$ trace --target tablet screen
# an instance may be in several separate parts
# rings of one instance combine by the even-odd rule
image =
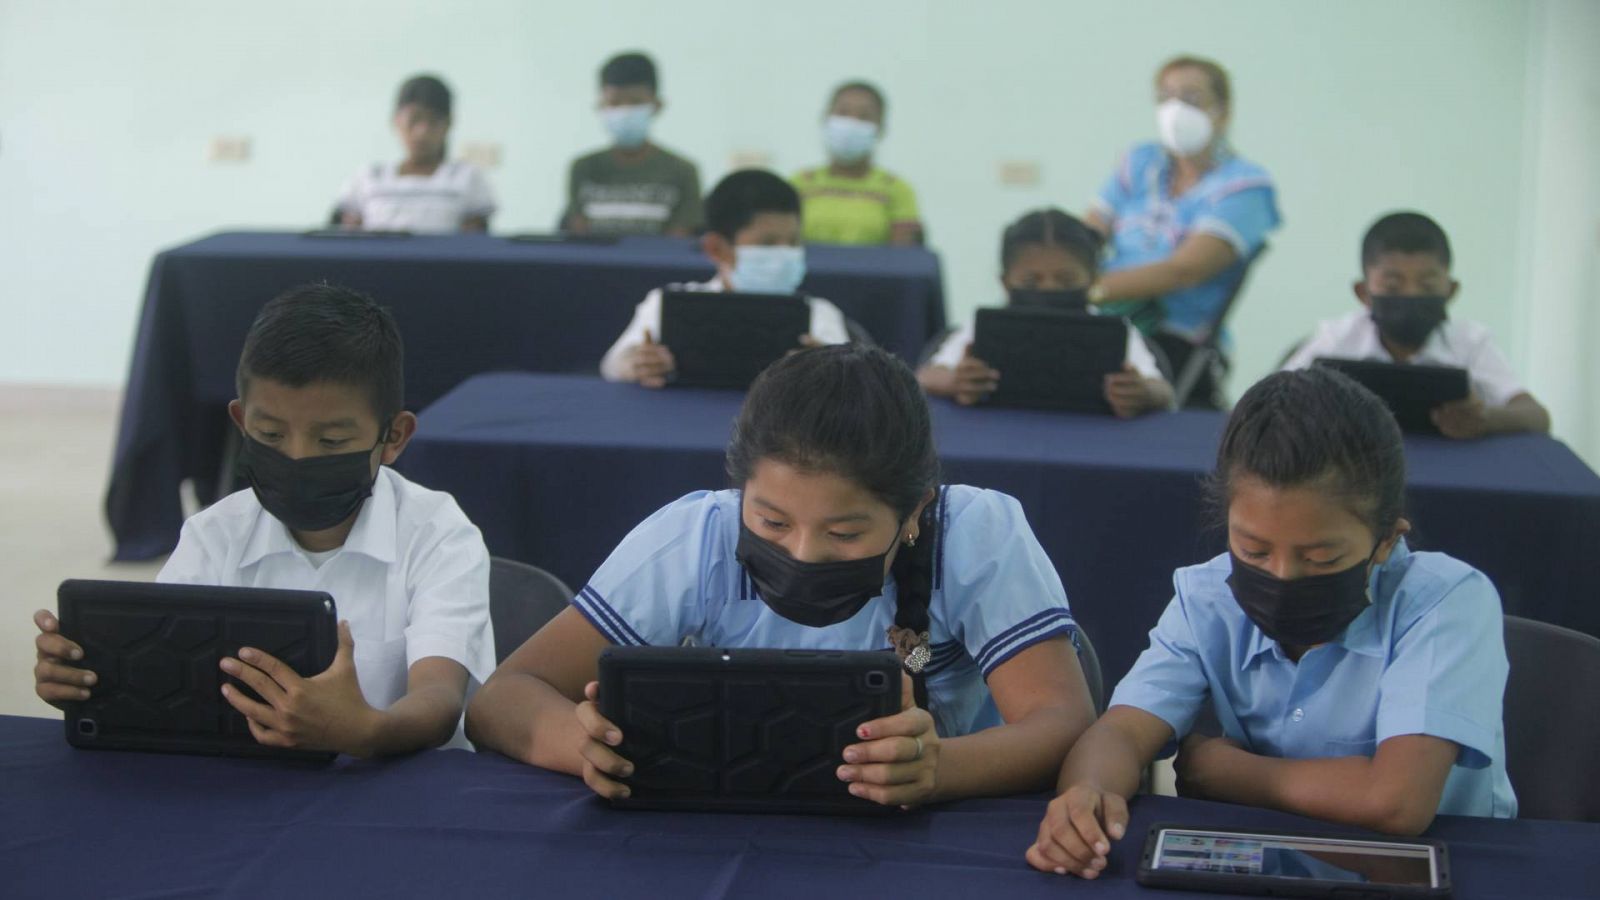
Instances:
[[[1185,830],[1164,828],[1152,866],[1156,870],[1315,879],[1329,881],[1425,887],[1439,886],[1432,848],[1426,845]]]

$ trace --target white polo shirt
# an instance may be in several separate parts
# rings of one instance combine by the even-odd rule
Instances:
[[[1468,371],[1473,390],[1489,407],[1501,407],[1527,391],[1493,343],[1489,330],[1480,324],[1468,321],[1447,320],[1432,332],[1418,353],[1409,359],[1407,363],[1463,368]],[[1369,312],[1364,308],[1341,317],[1321,322],[1312,336],[1294,352],[1283,366],[1285,370],[1306,368],[1322,357],[1389,362],[1397,362],[1383,345]]]
[[[634,316],[623,333],[606,353],[600,365],[601,374],[607,381],[630,381],[632,376],[627,356],[633,348],[643,343],[646,330],[659,342],[661,329],[662,288],[653,289],[637,306]],[[806,297],[810,312],[809,335],[824,344],[847,344],[850,339],[844,314],[830,302],[821,298]],[[726,289],[719,277],[703,283],[686,283],[674,287],[679,290],[690,291],[721,292]]]
[[[360,215],[363,229],[423,233],[451,233],[459,231],[467,218],[491,215],[495,210],[495,198],[486,178],[476,166],[464,161],[446,161],[429,176],[399,174],[399,163],[377,163],[361,167],[346,184],[340,194],[337,205],[341,213],[352,212]]]
[[[953,369],[959,364],[968,346],[975,338],[975,324],[968,322],[950,334],[928,361],[929,365],[938,365]],[[1153,355],[1137,331],[1130,325],[1127,329],[1126,360],[1145,378],[1164,378]]]
[[[314,555],[295,543],[287,528],[262,508],[251,489],[236,492],[190,518],[183,526],[179,544],[158,576],[158,582],[326,591],[335,599],[338,617],[349,621],[354,642],[354,661],[363,696],[371,706],[383,710],[406,694],[409,667],[425,657],[442,657],[459,663],[480,686],[495,669],[494,642],[489,610],[489,556],[481,535],[449,494],[416,486],[387,466],[382,468],[343,547]],[[459,722],[451,747],[468,747]]]

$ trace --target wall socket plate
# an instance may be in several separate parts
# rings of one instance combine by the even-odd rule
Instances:
[[[225,135],[211,138],[207,151],[207,161],[214,163],[241,163],[249,160],[251,153],[251,141],[247,136]]]
[[[770,169],[772,164],[772,155],[767,151],[751,149],[741,149],[729,154],[729,167],[734,170],[753,168]]]
[[[480,168],[487,169],[494,169],[499,167],[503,160],[503,149],[501,144],[496,142],[470,142],[463,145],[459,158]]]
[[[1000,184],[1008,186],[1027,187],[1037,186],[1041,179],[1040,165],[1036,161],[1018,160],[1009,160],[1000,162],[998,170]]]

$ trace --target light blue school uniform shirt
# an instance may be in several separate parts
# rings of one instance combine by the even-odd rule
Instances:
[[[607,639],[618,645],[676,646],[686,642],[714,647],[857,650],[889,650],[886,629],[893,624],[897,588],[890,576],[882,593],[849,620],[820,628],[797,624],[774,613],[762,600],[735,556],[741,519],[741,491],[696,492],[671,503],[634,528],[572,602]],[[940,523],[936,540],[929,611],[932,659],[924,670],[931,709],[939,735],[952,738],[1003,723],[984,680],[998,667],[1031,645],[1064,634],[1076,641],[1076,630],[1059,577],[1028,525],[1019,502],[1005,494],[963,486],[947,486],[939,492]]]
[[[1161,298],[1166,327],[1192,336],[1210,322],[1220,308],[1241,267],[1281,222],[1273,182],[1265,169],[1224,149],[1216,165],[1179,197],[1169,196],[1173,160],[1159,143],[1143,143],[1128,151],[1091,205],[1112,227],[1109,258],[1103,269],[1110,272],[1166,260],[1191,233],[1212,234],[1231,245],[1240,261],[1207,281]]]
[[[1208,697],[1227,736],[1259,755],[1297,759],[1374,755],[1378,743],[1397,735],[1426,734],[1454,742],[1462,749],[1442,792],[1438,814],[1510,818],[1516,816],[1517,802],[1506,772],[1502,704],[1508,670],[1500,598],[1486,575],[1445,554],[1410,551],[1403,539],[1373,576],[1368,588],[1373,601],[1336,640],[1307,651],[1296,665],[1246,617],[1225,581],[1233,569],[1228,554],[1174,573],[1176,595],[1151,633],[1151,643],[1113,693],[1111,704],[1136,707],[1163,719],[1179,737],[1188,734]]]

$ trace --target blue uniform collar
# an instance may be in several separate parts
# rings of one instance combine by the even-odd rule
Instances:
[[[1403,575],[1410,552],[1403,537],[1396,544],[1386,562],[1375,569],[1369,581],[1368,590],[1372,601],[1329,646],[1340,646],[1350,653],[1381,658],[1387,653],[1387,641],[1381,627],[1380,607],[1387,607],[1381,585],[1387,574],[1397,578]],[[1268,637],[1246,618],[1246,625],[1250,634],[1248,647],[1240,662],[1240,671],[1248,669],[1261,655],[1276,651],[1279,656],[1287,659],[1276,641]]]

